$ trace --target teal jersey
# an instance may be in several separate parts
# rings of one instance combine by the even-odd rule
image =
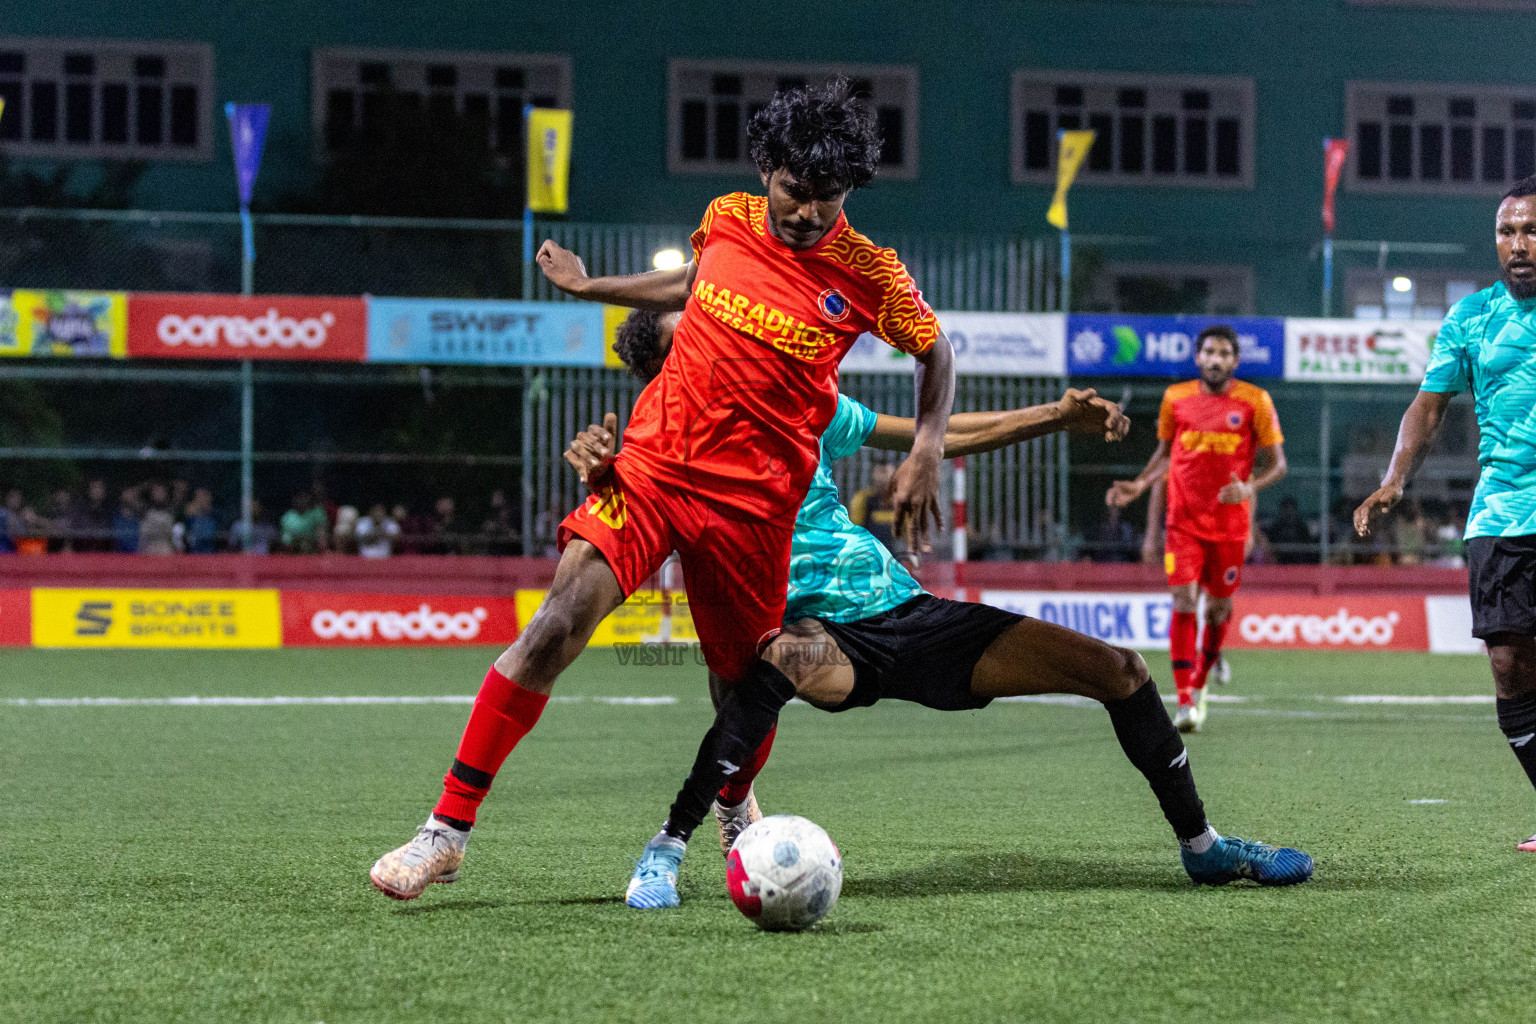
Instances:
[[[1472,388],[1480,432],[1479,459],[1481,471],[1468,516],[1465,537],[1506,537],[1536,534],[1536,300],[1515,300],[1502,282],[1462,299],[1448,313],[1436,338],[1421,389],[1428,392],[1453,393]]]
[[[820,440],[820,463],[795,522],[785,623],[812,616],[842,623],[863,620],[899,605],[925,592],[879,541],[866,530],[853,524],[840,500],[831,472],[832,462],[857,452],[874,428],[877,414],[858,402],[840,394],[836,413]]]

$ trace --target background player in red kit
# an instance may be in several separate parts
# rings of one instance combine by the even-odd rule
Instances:
[[[1279,422],[1268,392],[1232,378],[1241,356],[1235,331],[1219,324],[1202,330],[1196,341],[1199,379],[1170,386],[1165,392],[1159,416],[1157,449],[1135,481],[1116,481],[1105,496],[1108,505],[1121,507],[1139,498],[1159,477],[1168,474],[1164,565],[1174,597],[1169,651],[1180,704],[1174,721],[1182,732],[1200,732],[1206,716],[1205,685],[1208,672],[1220,655],[1250,531],[1251,503],[1257,491],[1283,478],[1287,470]],[[1197,604],[1202,586],[1206,593],[1204,638],[1197,648]]]
[[[952,350],[898,257],[849,228],[841,208],[849,191],[869,183],[879,159],[880,141],[873,113],[840,82],[781,93],[750,122],[748,140],[768,196],[730,195],[712,201],[692,239],[694,260],[679,270],[592,279],[576,255],[546,241],[536,257],[551,283],[578,297],[653,310],[682,310],[669,359],[638,399],[608,483],[561,524],[562,558],[546,599],[521,635],[487,673],[436,807],[412,841],[381,857],[369,874],[374,886],[395,899],[413,899],[431,883],[455,881],[475,815],[504,759],[538,720],[557,677],[583,649],[598,625],[677,550],[682,562],[692,616],[710,669],[737,688],[775,685],[758,651],[780,628],[785,606],[793,523],[820,461],[820,437],[837,410],[837,364],[860,333],[871,332],[916,358],[916,442],[892,483],[897,523],[919,545],[938,513],[938,470],[954,388]],[[731,781],[748,785],[771,748],[771,733]]]

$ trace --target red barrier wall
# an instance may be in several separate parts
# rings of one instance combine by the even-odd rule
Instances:
[[[0,556],[0,589],[61,586],[232,587],[271,587],[280,589],[415,594],[514,595],[518,589],[545,589],[554,578],[555,560],[500,557],[409,555],[377,560],[341,555],[293,556],[191,555],[160,557],[128,555],[72,554],[43,556]],[[924,585],[937,591],[960,585],[972,589],[1127,591],[1167,589],[1161,567],[1136,564],[1001,562],[974,562],[956,566],[951,563],[929,563],[919,574]],[[1328,595],[1361,592],[1466,593],[1466,570],[1362,566],[1248,566],[1242,571],[1245,591],[1295,592]]]

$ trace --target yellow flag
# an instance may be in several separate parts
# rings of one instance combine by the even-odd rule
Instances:
[[[0,118],[3,118],[5,103],[3,98],[0,98]]]
[[[571,141],[572,111],[530,107],[525,108],[527,135],[527,207],[535,212],[566,213],[568,205],[568,177]]]
[[[1068,218],[1066,200],[1068,191],[1080,167],[1093,145],[1096,133],[1091,130],[1066,130],[1059,132],[1059,151],[1057,163],[1057,182],[1055,195],[1046,215],[1048,222],[1059,229],[1066,230],[1068,226]]]

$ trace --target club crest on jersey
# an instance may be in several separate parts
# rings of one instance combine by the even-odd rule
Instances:
[[[1239,569],[1235,566],[1228,566],[1223,575],[1224,584],[1230,586],[1237,582]]]
[[[1232,410],[1227,413],[1226,421],[1229,428],[1235,429],[1240,427],[1242,420],[1241,413],[1236,410]]]
[[[840,322],[847,318],[851,307],[845,296],[839,291],[835,289],[826,289],[817,296],[817,303],[820,310],[827,319],[835,323]]]

